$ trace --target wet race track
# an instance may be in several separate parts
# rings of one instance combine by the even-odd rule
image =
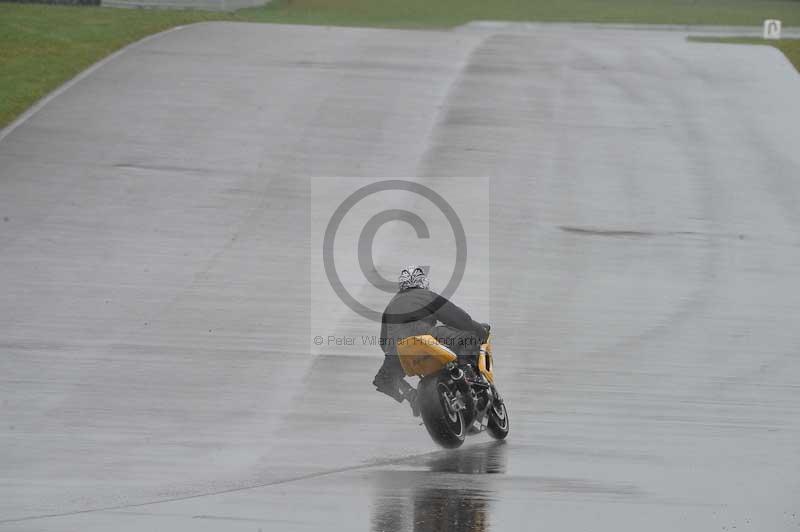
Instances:
[[[0,404],[0,530],[7,531],[433,531],[604,530],[625,531],[800,530],[800,362],[800,294],[800,151],[800,77],[774,48],[689,43],[682,32],[486,25],[436,32],[213,23],[173,30],[124,51],[63,92],[0,141]],[[464,223],[470,252],[455,301],[493,327],[498,383],[510,408],[511,434],[504,444],[477,435],[458,451],[440,451],[403,406],[375,393],[370,383],[382,355],[359,338],[377,334],[379,325],[351,311],[332,291],[319,258],[324,230],[336,206],[361,185],[389,178],[411,178],[444,196]],[[433,287],[441,290],[452,270],[454,251],[447,221],[420,199],[399,191],[360,205],[337,232],[339,276],[359,301],[380,311],[390,296],[370,287],[353,256],[365,220],[385,207],[419,210],[431,232],[425,241],[399,221],[380,228],[372,248],[376,269],[388,278],[405,263],[431,264]]]

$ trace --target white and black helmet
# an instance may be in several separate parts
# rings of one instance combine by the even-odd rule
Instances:
[[[403,267],[398,278],[399,290],[405,290],[411,288],[420,288],[429,289],[429,281],[426,273],[422,266],[414,265]]]

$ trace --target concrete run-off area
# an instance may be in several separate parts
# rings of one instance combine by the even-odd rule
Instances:
[[[800,403],[800,296],[800,180],[800,78],[787,60],[773,48],[691,43],[679,31],[548,27],[410,31],[213,23],[186,27],[133,46],[62,92],[0,140],[0,531],[260,530],[425,531],[443,530],[790,531],[800,527]],[[326,176],[376,179],[413,177],[442,194],[454,208],[486,212],[486,248],[474,250],[454,300],[493,326],[497,379],[510,411],[511,433],[505,445],[474,436],[459,452],[439,451],[405,407],[375,393],[370,383],[382,357],[374,345],[313,345],[318,309],[341,337],[377,333],[378,326],[335,300],[315,267],[319,224],[330,206],[311,197],[341,197],[345,181]],[[383,242],[388,251],[375,265],[387,277],[404,264],[406,249]],[[364,301],[378,310],[387,300],[361,280]],[[485,178],[488,192],[452,182],[460,177]],[[354,242],[360,228],[343,224],[337,239]],[[434,272],[448,250],[429,256]]]

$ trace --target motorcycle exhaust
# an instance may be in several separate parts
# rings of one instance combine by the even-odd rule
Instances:
[[[469,383],[466,378],[464,371],[452,361],[448,366],[450,377],[456,388],[461,394],[461,398],[464,404],[464,419],[466,427],[471,425],[475,418],[476,410],[476,397]]]

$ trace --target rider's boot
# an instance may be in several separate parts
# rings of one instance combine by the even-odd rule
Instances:
[[[409,403],[411,407],[413,416],[418,418],[420,415],[420,411],[418,403],[418,391],[406,381],[402,377],[399,381],[399,389],[403,396]]]
[[[373,384],[379,392],[386,394],[398,402],[402,402],[405,398],[398,385],[398,376],[393,375],[382,367],[374,377]]]
[[[420,414],[418,403],[418,391],[402,378],[389,380],[379,374],[375,378],[373,383],[378,391],[387,395],[399,402],[408,401],[412,410],[412,414],[417,418]]]
[[[416,417],[420,415],[417,400],[417,390],[414,388],[399,374],[392,370],[392,362],[384,364],[379,370],[375,376],[373,383],[378,391],[387,395],[399,402],[408,401],[412,410],[412,414]]]

